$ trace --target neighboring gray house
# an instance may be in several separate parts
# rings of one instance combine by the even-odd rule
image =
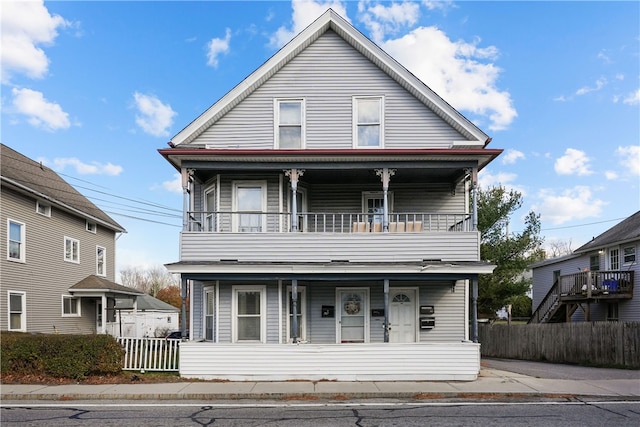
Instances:
[[[117,299],[115,307],[116,315],[115,321],[111,326],[110,334],[119,337],[165,337],[167,332],[179,330],[179,309],[150,295],[146,294],[137,297],[135,302],[129,298],[121,299]]]
[[[480,260],[480,235],[476,228],[476,207],[473,201],[478,172],[503,151],[486,148],[490,138],[340,16],[330,9],[172,139],[170,148],[158,150],[183,176],[184,221],[180,239],[180,260],[166,266],[171,273],[181,274],[184,296],[190,290],[190,341],[181,344],[180,373],[186,377],[229,379],[376,379],[380,380],[475,379],[480,370],[476,301],[478,275],[491,273],[495,266]]]
[[[634,296],[634,289],[639,285],[640,269],[638,262],[638,253],[640,249],[640,210],[623,221],[606,231],[568,255],[539,262],[531,266],[533,273],[533,315],[529,323],[576,321],[640,321],[640,298]]]
[[[114,283],[116,236],[125,231],[122,227],[71,186],[52,170],[0,143],[1,180],[0,208],[0,312],[7,313],[0,316],[0,331],[13,331],[51,333],[104,333],[107,323],[114,319],[113,307],[116,295],[132,298],[140,292]]]

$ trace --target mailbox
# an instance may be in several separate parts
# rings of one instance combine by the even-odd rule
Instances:
[[[420,306],[420,315],[433,315],[435,311],[433,305],[428,305],[424,306]]]
[[[435,318],[433,317],[423,317],[421,318],[420,319],[420,329],[433,329],[435,326]]]

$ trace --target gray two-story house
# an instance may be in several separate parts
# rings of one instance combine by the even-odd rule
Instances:
[[[116,236],[125,231],[122,227],[48,167],[27,157],[0,143],[1,178],[0,199],[0,321],[0,331],[83,334],[108,332],[109,324],[115,322],[115,297],[135,298],[140,292],[114,283],[115,273]]]
[[[487,148],[490,138],[381,49],[333,11],[329,10],[168,142],[171,148],[158,150],[181,174],[184,191],[184,221],[180,239],[180,259],[167,265],[168,271],[181,275],[184,295],[190,294],[190,341],[181,344],[180,371],[182,376],[215,379],[450,379],[473,380],[481,370],[476,318],[477,275],[491,273],[495,266],[480,260],[480,235],[476,228],[475,192],[478,172],[502,152]]]
[[[533,277],[533,313],[530,323],[564,322],[577,321],[640,321],[640,298],[634,296],[634,289],[640,285],[640,266],[638,262],[638,254],[640,250],[640,210],[577,249],[571,254],[538,262],[531,266]]]

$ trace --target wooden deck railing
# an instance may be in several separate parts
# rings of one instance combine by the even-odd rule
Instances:
[[[123,365],[123,370],[148,371],[179,371],[179,349],[180,339],[150,338],[140,338],[120,337],[116,339],[123,347],[125,351],[125,355]]]
[[[634,271],[585,271],[560,277],[560,299],[593,298],[607,295],[616,296],[627,295],[632,296],[633,292]]]

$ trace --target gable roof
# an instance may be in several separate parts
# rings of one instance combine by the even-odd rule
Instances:
[[[601,249],[614,244],[621,244],[640,239],[640,210],[624,220],[596,237],[573,252],[578,253]]]
[[[137,296],[136,300],[137,310],[142,311],[155,311],[174,312],[178,312],[181,310],[172,305],[147,294]],[[116,309],[121,309],[126,310],[133,309],[133,301],[130,299],[117,299],[116,305]]]
[[[104,278],[94,275],[90,275],[69,288],[69,291],[73,293],[77,292],[81,293],[86,292],[104,292],[128,295],[144,295],[144,292],[112,282]]]
[[[233,108],[264,83],[297,55],[327,31],[332,30],[419,100],[432,110],[432,111],[469,140],[460,145],[466,148],[482,148],[492,139],[462,115],[415,76],[333,10],[329,9],[250,75],[171,139],[173,146],[190,143],[220,118]]]
[[[75,214],[117,232],[125,232],[124,228],[95,205],[51,169],[23,155],[3,144],[0,144],[0,171],[2,186],[11,186],[17,190],[38,199],[49,202],[64,210]]]

